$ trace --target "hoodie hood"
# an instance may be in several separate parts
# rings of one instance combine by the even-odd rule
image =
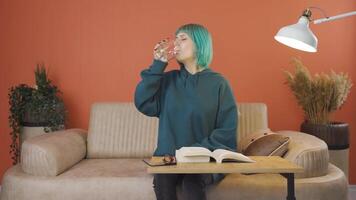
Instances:
[[[194,74],[192,74],[189,72],[187,70],[184,65],[185,64],[179,63],[180,65],[180,69],[179,74],[180,72],[180,78],[182,79],[184,87],[186,87],[190,85],[193,87],[195,87],[199,84],[199,80],[201,76],[205,76],[209,74],[213,73],[211,69],[209,68],[207,68],[202,71],[198,72]]]

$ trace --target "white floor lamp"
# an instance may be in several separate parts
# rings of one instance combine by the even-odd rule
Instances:
[[[311,16],[312,14],[311,9],[316,9],[320,10],[324,14],[325,18],[314,20],[314,24],[317,24],[334,20],[354,15],[356,15],[356,11],[354,11],[334,16],[330,17],[326,16],[324,11],[317,7],[310,7],[304,10],[302,15],[296,24],[289,25],[282,28],[278,31],[274,38],[279,42],[290,47],[304,51],[311,52],[317,52],[317,47],[318,41],[316,37],[310,29],[309,26],[309,22],[312,21]]]

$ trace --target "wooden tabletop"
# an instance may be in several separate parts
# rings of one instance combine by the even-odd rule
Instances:
[[[206,163],[177,163],[177,165],[156,166],[154,167],[148,166],[147,171],[149,173],[180,173],[184,174],[195,173],[299,173],[303,172],[303,168],[289,161],[278,156],[248,156],[252,159],[256,161],[255,163],[227,162],[219,164],[214,162]],[[151,159],[163,159],[160,157],[154,157]]]

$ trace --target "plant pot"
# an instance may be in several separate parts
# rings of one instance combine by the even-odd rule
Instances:
[[[42,135],[46,133],[44,129],[45,127],[49,127],[50,124],[48,118],[49,116],[46,110],[44,110],[38,113],[39,112],[32,112],[28,110],[24,113],[23,121],[21,122],[20,133],[20,147],[22,143],[24,140],[40,135]],[[64,110],[64,105],[63,103],[59,103],[55,105],[55,107],[57,112],[60,113],[63,108]],[[60,129],[64,129],[64,125],[61,125]]]
[[[46,134],[46,133],[44,130],[45,127],[47,127],[47,123],[31,123],[25,122],[24,121],[23,126],[20,127],[20,138],[19,136],[20,142],[20,146],[22,145],[23,141],[30,138],[41,135]],[[61,125],[61,130],[65,129],[64,125]]]
[[[37,136],[42,135],[47,133],[44,131],[44,127],[40,126],[21,126],[20,129],[20,138],[19,136],[20,142],[20,146],[21,146],[23,142],[27,139]]]
[[[323,140],[328,145],[329,153],[329,162],[335,165],[341,169],[344,173],[348,180],[349,158],[349,125],[346,123],[337,122],[333,122],[330,124],[324,125],[316,124],[312,124],[305,122],[301,126],[301,132],[307,133],[315,136]]]
[[[346,149],[349,148],[349,126],[347,123],[337,122],[333,122],[330,124],[325,125],[317,124],[312,124],[307,122],[303,122],[301,126],[301,132],[307,133],[315,136],[325,141],[328,146],[329,149],[332,150]]]

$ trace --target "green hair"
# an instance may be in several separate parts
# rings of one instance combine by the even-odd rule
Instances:
[[[186,24],[178,28],[175,34],[176,35],[183,32],[189,35],[189,36],[192,40],[195,46],[195,55],[197,59],[197,65],[206,68],[208,68],[210,63],[211,63],[213,55],[212,40],[211,36],[207,29],[201,25],[197,24]]]

